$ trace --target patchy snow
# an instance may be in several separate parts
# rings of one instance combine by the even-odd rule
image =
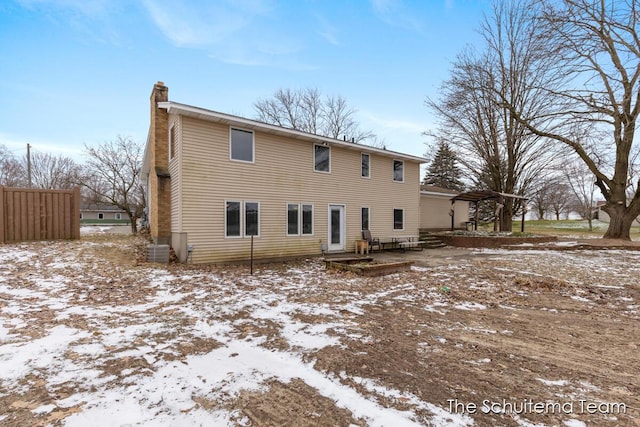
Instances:
[[[172,274],[161,268],[145,268],[134,271],[135,277],[122,284],[117,276],[106,281],[98,259],[84,264],[77,258],[87,243],[77,243],[78,251],[49,260],[40,260],[38,253],[14,246],[11,251],[0,247],[0,259],[17,273],[21,264],[33,267],[43,263],[47,267],[14,282],[1,275],[0,296],[7,300],[0,312],[0,386],[15,393],[27,392],[34,375],[44,379],[47,390],[76,390],[30,410],[35,414],[44,416],[60,409],[75,409],[64,421],[66,426],[159,425],[235,425],[238,415],[224,409],[224,404],[244,391],[265,390],[273,379],[285,383],[299,379],[371,426],[402,425],[421,425],[415,411],[427,411],[433,415],[430,422],[435,425],[470,426],[474,422],[467,416],[454,414],[434,404],[382,384],[356,377],[351,380],[364,386],[367,392],[363,394],[340,378],[316,369],[314,360],[305,360],[305,354],[341,344],[341,339],[369,339],[358,332],[350,318],[363,315],[368,307],[382,301],[412,304],[406,292],[426,292],[412,283],[400,283],[377,292],[344,294],[345,304],[334,305],[301,303],[285,299],[283,289],[293,294],[306,292],[322,267],[314,263],[309,269],[291,269],[284,275],[266,269],[253,277],[223,272],[211,274]],[[44,310],[48,320],[39,325],[37,337],[22,336],[18,332]],[[280,349],[273,348],[259,328],[271,328],[281,339]],[[208,350],[183,354],[181,348],[192,348],[195,338],[208,345]],[[404,410],[381,404],[379,398],[396,398],[402,401]],[[207,409],[197,403],[198,399],[217,402],[217,409]],[[459,309],[483,308],[472,303],[460,303]],[[95,292],[98,286],[107,286],[112,292]],[[136,286],[144,297],[137,297],[130,286]]]
[[[130,270],[125,277],[104,278],[114,272],[102,270],[100,259],[81,259],[83,249],[96,243],[74,242],[75,249],[46,259],[27,245],[0,246],[0,261],[5,267],[0,273],[0,387],[4,393],[24,393],[39,381],[56,399],[28,410],[43,417],[62,408],[76,411],[63,420],[66,426],[179,425],[237,425],[250,420],[238,420],[238,413],[224,406],[246,391],[266,391],[273,380],[288,384],[296,378],[371,426],[402,425],[469,426],[475,424],[469,416],[452,413],[428,400],[429,396],[419,397],[387,383],[342,372],[338,375],[315,367],[314,354],[325,349],[342,348],[349,339],[367,344],[373,339],[353,320],[367,314],[375,306],[412,306],[423,313],[451,314],[451,310],[487,310],[487,305],[456,298],[455,282],[465,282],[468,289],[487,296],[499,291],[496,281],[475,278],[466,266],[448,265],[430,268],[412,267],[416,279],[408,282],[402,274],[389,278],[397,281],[380,289],[372,285],[367,292],[354,291],[349,285],[366,279],[327,275],[319,264],[311,262],[303,268],[280,266],[263,268],[253,276],[234,270],[174,270],[144,266]],[[525,276],[539,279],[542,264],[554,260],[558,269],[566,269],[575,280],[566,290],[576,302],[593,302],[581,279],[597,271],[600,279],[589,287],[622,292],[638,280],[640,255],[608,251],[607,263],[600,265],[601,254],[576,255],[551,251],[509,251],[499,250],[477,250],[496,266],[494,270],[505,277]],[[454,346],[455,340],[426,334],[428,342],[418,344],[422,352],[433,352]],[[461,325],[467,330],[492,336],[514,334],[510,329],[493,330],[474,325]],[[483,369],[499,363],[481,355],[469,355],[465,362]],[[568,381],[537,378],[544,385],[551,388],[569,385]],[[332,293],[331,303],[307,297],[311,292]],[[631,309],[638,309],[631,294],[617,298]],[[504,259],[518,258],[520,269],[499,265]],[[611,266],[624,265],[623,273],[607,279]],[[580,420],[565,420],[568,427],[584,426]],[[515,420],[521,426],[539,426],[523,419]],[[422,284],[421,274],[437,283]],[[212,409],[198,402],[216,402]],[[590,391],[597,389],[585,382],[583,388]],[[55,244],[44,244],[45,248],[55,251]],[[515,307],[497,305],[514,313]],[[27,266],[35,273],[21,274]],[[341,288],[331,287],[339,280]]]
[[[476,310],[482,310],[486,309],[486,306],[482,304],[473,302],[463,302],[452,306],[456,309],[463,310],[467,310],[471,311]]]
[[[560,387],[565,386],[569,384],[569,381],[565,380],[548,380],[540,378],[537,378],[537,380],[548,386],[558,386]]]
[[[579,420],[575,419],[569,419],[571,420],[567,420],[563,421],[563,424],[567,427],[587,427],[587,424]]]

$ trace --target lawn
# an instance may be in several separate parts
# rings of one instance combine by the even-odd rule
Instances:
[[[377,278],[358,277],[350,273],[327,271],[317,259],[260,266],[252,276],[246,266],[200,266],[147,264],[138,260],[141,241],[125,235],[92,235],[76,241],[0,245],[0,424],[11,426],[211,426],[588,426],[639,425],[640,329],[640,251],[466,250],[423,251],[426,262],[408,272]]]
[[[593,231],[589,231],[588,220],[527,220],[525,223],[525,231],[536,234],[547,234],[563,236],[572,236],[584,238],[593,237],[602,237],[605,233],[608,227],[608,223],[603,222],[596,220],[592,220],[592,225]],[[632,240],[640,240],[640,225],[634,225],[631,229],[631,236]],[[519,231],[521,226],[521,221],[513,221],[513,231]]]

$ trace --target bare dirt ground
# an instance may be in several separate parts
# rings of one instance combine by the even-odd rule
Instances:
[[[419,261],[412,271],[379,278],[363,278],[347,273],[327,271],[318,259],[260,266],[252,277],[245,266],[159,266],[139,262],[139,241],[127,236],[89,236],[78,242],[37,243],[0,246],[0,425],[83,425],[83,421],[93,420],[92,425],[231,425],[273,426],[426,425],[527,426],[640,426],[640,251],[467,250],[451,249],[404,254]]]

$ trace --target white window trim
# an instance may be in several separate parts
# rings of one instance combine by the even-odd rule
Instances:
[[[403,208],[399,208],[395,207],[393,208],[392,219],[392,227],[393,231],[398,232],[404,231],[405,229],[405,219],[406,221],[405,214],[405,209]],[[395,226],[395,210],[401,210],[402,212],[402,228],[400,229],[396,229]]]
[[[301,234],[302,225],[300,220],[301,214],[300,209],[300,203],[288,202],[286,203],[285,204],[285,226],[286,236],[291,237],[296,236],[300,236]],[[294,205],[298,207],[298,216],[297,233],[289,233],[289,205]]]
[[[104,213],[98,213],[98,219],[101,220],[105,219],[104,217]]]
[[[246,200],[248,201],[243,201],[241,206],[242,212],[242,219],[241,236],[245,238],[251,238],[251,235],[246,235],[246,203],[254,203],[258,205],[258,234],[252,237],[256,238],[260,237],[261,233],[261,221],[260,217],[261,207],[261,202],[252,200]]]
[[[255,144],[256,146],[255,137],[255,132],[250,129],[246,129],[234,126],[229,126],[229,160],[235,162],[243,163],[248,164],[255,164]],[[235,130],[251,133],[252,135],[252,160],[250,161],[236,159],[232,158],[232,131]]]
[[[371,230],[371,208],[368,206],[361,206],[360,210],[361,216],[361,225],[361,230],[365,230],[362,227],[362,210],[366,208],[367,210],[367,221],[369,225],[369,228],[367,229]]]
[[[315,209],[314,204],[310,203],[300,203],[299,211],[300,215],[300,235],[306,237],[313,236],[315,232],[315,223],[314,219]],[[311,206],[311,233],[304,233],[303,228],[303,207],[305,206]]]
[[[368,153],[361,153],[361,164],[360,162],[361,170],[361,178],[367,179],[371,179],[371,155]],[[367,176],[363,176],[362,173],[362,158],[364,155],[368,156],[369,161],[368,162],[368,174]]]
[[[120,213],[115,213],[115,220],[121,220],[122,218],[122,214]]]
[[[243,210],[244,212],[243,206],[243,202],[240,200],[236,200],[230,199],[224,201],[224,231],[225,239],[241,239],[243,236]],[[227,203],[240,203],[240,222],[239,226],[240,228],[238,236],[229,236],[227,233]]]
[[[303,202],[299,203],[293,202],[287,202],[285,205],[285,215],[286,221],[285,225],[286,231],[286,236],[289,237],[301,236],[302,237],[310,237],[314,236],[315,232],[315,207],[313,203],[307,203]],[[295,234],[290,234],[288,227],[289,209],[289,205],[294,205],[298,207],[298,232]],[[311,219],[312,223],[311,226],[312,232],[309,234],[303,232],[303,206],[311,206]]]
[[[394,159],[392,161],[392,178],[393,182],[400,183],[404,183],[405,181],[405,167],[404,169],[405,164],[404,160]],[[402,165],[402,180],[396,180],[395,177],[395,162],[400,162]]]
[[[322,144],[313,144],[313,169],[315,173],[331,174],[329,173],[331,173],[332,161],[331,162],[332,153],[331,146]],[[329,151],[329,170],[327,171],[316,170],[316,146],[321,146],[319,147],[327,148]]]

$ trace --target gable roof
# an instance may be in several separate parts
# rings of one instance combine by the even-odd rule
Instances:
[[[370,153],[401,160],[422,163],[428,162],[425,158],[373,147],[348,141],[345,141],[270,124],[242,117],[170,101],[158,103],[158,107],[166,109],[170,113],[172,113],[208,121],[246,128],[266,133],[290,137],[315,143],[324,143],[366,153]]]

